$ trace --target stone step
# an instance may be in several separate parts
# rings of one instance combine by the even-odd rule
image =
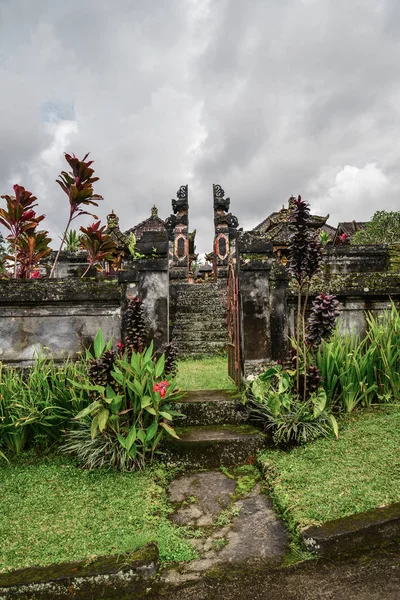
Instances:
[[[208,302],[214,302],[223,304],[227,302],[227,297],[219,292],[217,293],[201,293],[191,294],[186,292],[179,294],[179,293],[175,296],[178,301],[185,302],[190,300],[194,300],[198,303],[203,302],[207,303]]]
[[[183,399],[173,404],[175,409],[185,416],[174,418],[174,425],[183,427],[231,424],[243,424],[247,418],[247,414],[237,394],[235,398],[230,392],[224,390],[218,391],[201,391],[188,391]]]
[[[199,319],[179,319],[174,322],[173,328],[174,326],[175,331],[184,331],[186,335],[187,331],[200,331],[207,327],[207,329],[220,329],[227,330],[227,324],[226,319],[207,319],[207,321]]]
[[[222,322],[227,323],[227,316],[226,312],[211,311],[208,313],[201,313],[186,311],[182,311],[175,314],[174,322],[189,325],[196,323],[206,323],[215,321],[219,323]]]
[[[181,428],[176,428],[176,432],[180,439],[176,439],[169,436],[163,440],[161,449],[165,454],[163,460],[169,462],[177,463],[189,469],[219,468],[221,465],[230,466],[254,461],[257,453],[265,444],[265,435],[258,430],[248,425],[216,425],[212,426],[205,426]]]
[[[216,312],[220,314],[226,314],[226,307],[221,303],[212,301],[206,302],[199,302],[196,300],[186,299],[185,301],[181,301],[178,299],[176,306],[176,313],[187,313],[189,308],[194,312],[198,313],[207,312]]]
[[[212,354],[216,354],[227,351],[227,340],[223,341],[210,341],[206,342],[198,341],[178,340],[173,337],[173,341],[177,348],[179,356],[194,356]]]
[[[191,293],[195,295],[200,293],[204,293],[208,292],[213,293],[217,293],[226,292],[227,288],[227,283],[217,283],[209,282],[211,283],[195,284],[191,284],[185,283],[175,284],[176,293]]]
[[[209,294],[191,295],[186,294],[176,295],[176,297],[178,304],[184,304],[189,302],[194,301],[198,304],[207,304],[214,303],[220,305],[226,305],[226,298],[225,298],[219,294],[213,295]]]
[[[227,330],[223,328],[218,329],[204,330],[189,330],[185,332],[184,330],[176,330],[174,327],[173,332],[173,338],[175,343],[184,342],[192,343],[193,341],[198,342],[206,341],[226,343],[227,341]]]

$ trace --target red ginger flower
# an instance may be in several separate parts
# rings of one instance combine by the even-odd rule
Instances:
[[[167,390],[167,388],[170,384],[169,381],[166,380],[153,385],[153,392],[157,392],[160,393],[161,398],[165,398]]]

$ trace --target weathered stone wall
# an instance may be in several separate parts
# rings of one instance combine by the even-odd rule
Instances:
[[[162,259],[137,261],[132,269],[119,273],[119,280],[106,278],[94,279],[72,277],[65,279],[0,280],[0,360],[7,363],[22,365],[31,361],[36,350],[41,346],[47,349],[56,361],[62,361],[89,346],[100,327],[106,340],[113,338],[115,343],[121,338],[122,316],[127,304],[127,299],[135,295],[143,300],[144,313],[149,341],[153,339],[156,350],[168,341],[168,313],[169,309],[168,286],[168,260]]]
[[[367,327],[366,315],[368,311],[376,316],[382,313],[385,309],[389,308],[391,299],[400,307],[400,246],[353,246],[335,247],[327,250],[324,257],[321,273],[314,278],[312,288],[313,295],[323,292],[337,295],[340,305],[340,314],[338,323],[341,330],[363,335]],[[289,334],[293,336],[296,310],[295,291],[290,287],[288,297]]]
[[[88,266],[87,257],[87,252],[83,251],[71,252],[63,250],[60,254],[54,273],[54,277],[57,278],[62,279],[74,277],[80,277],[86,270]],[[48,261],[48,275],[49,273],[57,252],[52,252]],[[95,275],[97,270],[93,267],[90,271],[89,275]]]
[[[288,356],[289,338],[295,336],[295,329],[297,306],[297,288],[290,280],[286,269],[278,263],[270,245],[259,236],[247,232],[238,239],[239,281],[242,312],[241,333],[242,360],[245,374],[256,371],[269,362],[281,359],[285,360]],[[310,296],[310,303],[317,293],[332,293],[338,297],[340,304],[340,314],[339,323],[342,330],[361,334],[365,333],[367,325],[366,316],[367,310],[377,315],[389,307],[391,299],[400,307],[400,246],[346,246],[330,248],[325,251],[323,264],[320,274],[314,278]]]
[[[10,363],[23,364],[32,360],[36,350],[41,346],[47,349],[56,360],[60,361],[81,351],[92,342],[100,326],[106,339],[113,337],[116,341],[120,338],[121,288],[115,280],[109,281],[83,280],[72,279],[0,280],[0,360]]]

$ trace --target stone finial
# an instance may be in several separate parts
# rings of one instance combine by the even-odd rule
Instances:
[[[119,231],[119,220],[118,216],[114,213],[113,209],[111,213],[107,215],[107,227],[109,231],[118,229]]]
[[[153,217],[157,217],[158,215],[158,209],[154,204],[151,210],[151,216]]]

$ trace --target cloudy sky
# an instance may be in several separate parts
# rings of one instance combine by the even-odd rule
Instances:
[[[189,183],[190,229],[197,228],[197,249],[202,252],[212,249],[212,183],[222,184],[243,229],[250,229],[283,204],[291,194],[301,194],[318,214],[329,214],[332,226],[341,220],[368,220],[376,209],[400,210],[400,1],[391,0],[67,0],[0,0],[0,194],[11,193],[14,182],[23,185],[38,196],[51,235],[59,236],[68,213],[68,201],[54,181],[64,165],[63,152],[73,152],[80,157],[90,150],[99,180],[96,191],[105,197],[98,214],[102,219],[114,208],[126,229],[147,217],[154,202],[163,218],[171,213],[171,201],[180,185]]]

